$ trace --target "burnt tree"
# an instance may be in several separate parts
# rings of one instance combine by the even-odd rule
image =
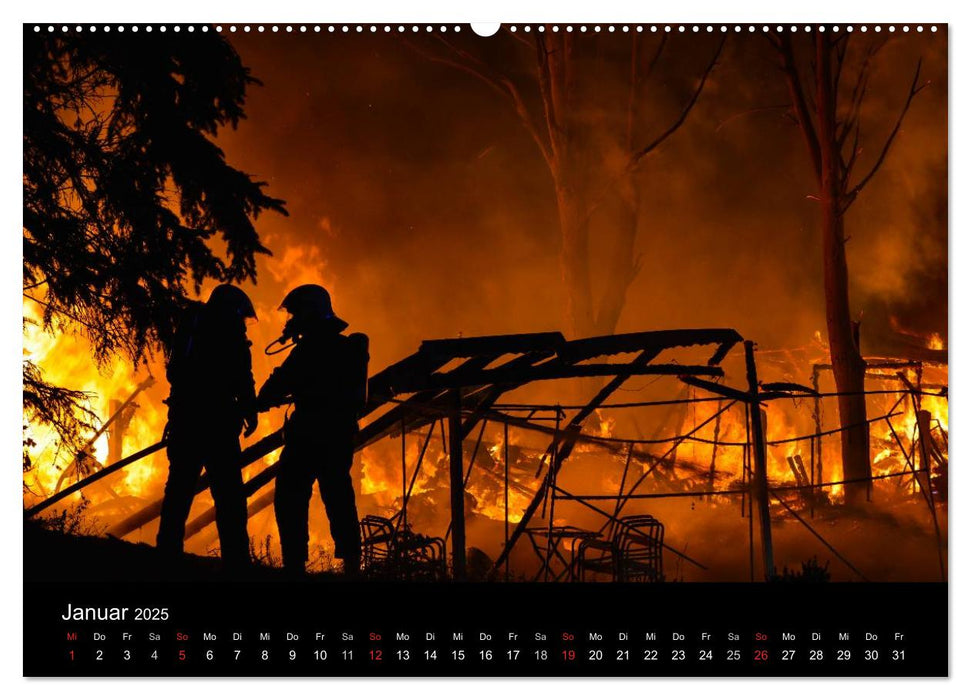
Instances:
[[[863,41],[854,41],[854,61],[847,56],[852,36],[848,33],[816,31],[796,37],[785,31],[769,36],[776,49],[789,92],[792,113],[804,137],[818,189],[816,195],[820,211],[826,319],[831,359],[838,397],[844,479],[860,481],[846,484],[846,503],[859,503],[867,498],[871,468],[866,400],[864,389],[865,364],[860,351],[859,324],[852,319],[849,298],[849,280],[846,255],[845,215],[852,204],[884,163],[914,97],[926,84],[920,84],[920,61],[917,65],[896,120],[865,174],[852,181],[858,158],[866,153],[861,140],[861,112],[866,94],[872,59],[885,42],[876,41],[857,47]],[[855,63],[855,77],[844,85],[842,79],[851,63]]]
[[[646,38],[633,31],[629,46],[610,35],[610,48],[596,42],[597,37],[547,29],[529,34],[505,32],[511,48],[525,45],[530,66],[523,76],[515,67],[523,60],[509,51],[506,60],[484,59],[445,35],[435,34],[430,42],[409,42],[413,49],[433,62],[448,65],[477,78],[509,102],[539,150],[552,178],[561,239],[560,267],[567,294],[567,313],[572,332],[577,338],[614,333],[630,287],[642,267],[636,248],[640,209],[638,174],[647,157],[682,126],[701,94],[721,52],[725,39],[721,39],[701,70],[680,71],[672,82],[687,93],[672,115],[658,101],[647,103],[646,87],[669,43],[665,34],[646,52]],[[591,269],[591,218],[609,199],[612,213],[610,228],[614,238],[604,270]],[[604,89],[604,84],[623,85],[624,91]],[[600,294],[595,293],[595,275],[600,281]],[[645,138],[640,132],[650,130],[655,134]],[[660,120],[662,126],[647,123]]]

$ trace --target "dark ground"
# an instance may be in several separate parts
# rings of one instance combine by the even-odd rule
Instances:
[[[24,581],[106,582],[191,581],[272,581],[287,580],[288,576],[280,569],[257,564],[244,573],[225,571],[219,558],[193,555],[187,555],[180,561],[174,563],[159,556],[156,549],[146,544],[134,544],[116,538],[62,533],[46,529],[38,523],[27,521],[24,525]],[[315,579],[333,579],[336,575],[318,573],[305,577]]]

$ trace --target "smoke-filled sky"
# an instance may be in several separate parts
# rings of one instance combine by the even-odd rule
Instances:
[[[426,52],[440,49],[432,36],[413,37],[423,52],[396,36],[363,34],[233,35],[231,40],[260,85],[249,89],[246,121],[219,136],[230,162],[269,184],[269,194],[286,199],[290,218],[268,215],[257,226],[275,256],[262,260],[256,296],[261,307],[273,308],[293,284],[320,280],[332,290],[337,312],[372,337],[373,371],[414,351],[423,338],[566,329],[566,295],[559,269],[559,227],[551,173],[510,103],[475,77],[429,59]],[[637,248],[644,262],[617,327],[620,332],[661,328],[730,326],[767,348],[805,345],[817,330],[824,332],[821,248],[813,175],[800,131],[785,108],[789,95],[773,49],[764,36],[730,36],[699,100],[680,130],[647,158],[638,176],[642,200]],[[857,179],[870,167],[898,115],[919,58],[926,87],[914,100],[882,169],[851,208],[846,223],[853,314],[863,313],[863,337],[885,334],[892,315],[906,331],[947,336],[947,36],[943,32],[892,36],[874,57],[863,114]],[[714,51],[717,38],[672,35],[654,70],[638,92],[635,142],[647,142],[674,120]],[[577,35],[578,83],[585,85],[585,120],[613,123],[626,118],[630,34]],[[484,40],[466,30],[455,43],[516,80],[530,106],[538,109],[533,74],[536,53],[507,33]],[[595,285],[612,232],[611,208],[605,205],[592,219]],[[652,56],[659,37],[641,36],[641,55]],[[262,329],[256,339],[274,337],[277,327]]]

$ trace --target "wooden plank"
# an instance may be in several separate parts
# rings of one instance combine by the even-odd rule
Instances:
[[[133,463],[165,447],[165,441],[163,440],[100,470],[77,482],[24,511],[25,517],[32,517],[58,502],[64,498]]]
[[[734,329],[716,328],[708,329],[682,329],[640,332],[580,339],[568,342],[560,353],[561,357],[572,362],[578,362],[595,357],[652,350],[656,354],[677,347],[686,347],[718,344],[719,348],[708,364],[718,364],[712,360],[723,358],[730,348],[743,339]]]
[[[405,392],[423,391],[436,388],[447,389],[464,386],[517,383],[589,377],[614,377],[620,374],[649,376],[660,375],[672,376],[693,375],[716,377],[724,376],[721,368],[704,365],[689,365],[669,364],[632,367],[627,363],[571,365],[554,360],[538,366],[519,369],[515,368],[498,368],[459,374],[442,374],[434,373],[425,377],[412,377],[410,382],[405,380],[399,388]]]

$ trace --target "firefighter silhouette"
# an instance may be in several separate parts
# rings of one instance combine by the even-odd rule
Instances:
[[[250,345],[246,333],[246,319],[256,317],[252,303],[242,289],[224,283],[216,287],[205,304],[194,302],[187,310],[177,329],[165,371],[171,388],[168,400],[167,449],[169,469],[161,511],[157,548],[166,555],[179,555],[183,552],[185,526],[201,472],[205,469],[214,504],[222,559],[229,567],[244,567],[250,563],[246,501],[243,489],[240,460],[240,432],[250,436],[258,426]]]
[[[359,525],[351,476],[357,420],[364,407],[367,388],[368,338],[360,333],[342,335],[348,324],[334,314],[329,293],[319,285],[308,284],[297,287],[286,296],[281,305],[290,315],[278,344],[292,343],[292,349],[282,364],[274,370],[259,391],[257,402],[260,411],[292,402],[294,408],[284,424],[284,445],[277,474],[274,507],[281,543],[284,567],[293,572],[304,573],[308,554],[309,532],[309,507],[314,481],[318,486],[335,544],[335,557],[343,560],[345,574],[359,570],[361,545]]]

